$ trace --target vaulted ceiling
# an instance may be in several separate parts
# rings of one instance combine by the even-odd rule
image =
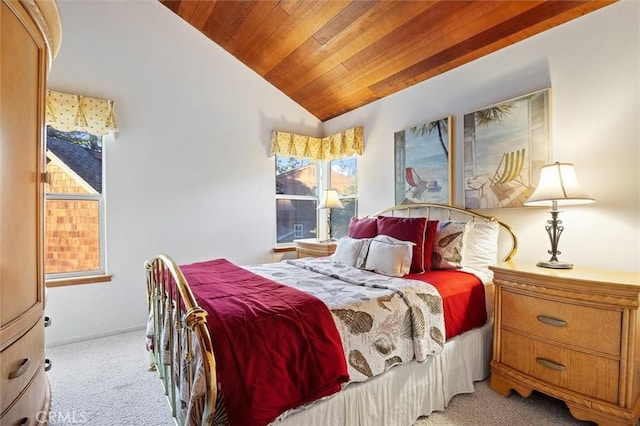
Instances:
[[[351,1],[275,0],[160,0],[164,5],[317,117],[324,121],[391,94],[519,41],[610,4],[616,0],[580,1],[561,0],[535,1],[508,1],[413,0],[407,1],[356,0]]]

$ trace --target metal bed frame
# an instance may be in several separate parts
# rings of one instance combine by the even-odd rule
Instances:
[[[203,414],[200,425],[213,425],[216,408],[217,392],[216,363],[210,336],[206,324],[206,311],[198,306],[186,280],[178,265],[167,254],[159,254],[150,258],[145,264],[147,284],[148,307],[153,325],[152,345],[150,370],[158,370],[174,419],[179,426],[186,425],[187,421],[181,408],[178,384],[185,380],[188,385],[187,395],[191,395],[195,370],[194,361],[199,354],[202,360],[205,374],[205,390]],[[397,206],[386,209],[370,216],[426,217],[430,219],[498,222],[501,232],[500,246],[507,248],[499,251],[504,254],[501,261],[509,261],[515,256],[517,249],[517,238],[510,227],[494,218],[452,206],[424,203]],[[171,354],[170,360],[162,359],[162,347],[163,342],[168,342],[167,352]],[[179,368],[180,360],[184,360],[186,368]],[[191,342],[197,342],[197,349]]]

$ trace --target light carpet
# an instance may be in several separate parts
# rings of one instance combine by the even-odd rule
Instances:
[[[171,413],[156,372],[147,371],[149,359],[144,342],[144,330],[141,330],[92,340],[47,348],[47,357],[52,360],[53,368],[48,372],[52,390],[51,425],[134,426],[172,426]],[[528,398],[523,398],[514,393],[507,399],[488,389],[488,380],[475,383],[475,393],[455,396],[444,412],[436,412],[428,417],[420,418],[414,426],[448,425],[465,426],[533,425],[540,426],[587,425],[592,423],[578,421],[572,418],[564,403],[537,393]]]

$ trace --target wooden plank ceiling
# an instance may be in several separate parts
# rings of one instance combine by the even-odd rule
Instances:
[[[616,0],[592,1],[553,0],[549,1],[460,1],[456,0],[400,1],[356,0],[352,1],[270,0],[160,0],[163,4],[321,120],[324,121],[391,94],[502,48],[610,4]]]

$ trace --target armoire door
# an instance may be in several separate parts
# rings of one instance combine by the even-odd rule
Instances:
[[[20,3],[14,0],[0,0],[1,53],[0,64],[0,350],[19,337],[41,318],[43,309],[43,260],[42,230],[43,186],[40,175],[44,169],[43,123],[46,87],[47,57],[47,46],[41,33]]]

